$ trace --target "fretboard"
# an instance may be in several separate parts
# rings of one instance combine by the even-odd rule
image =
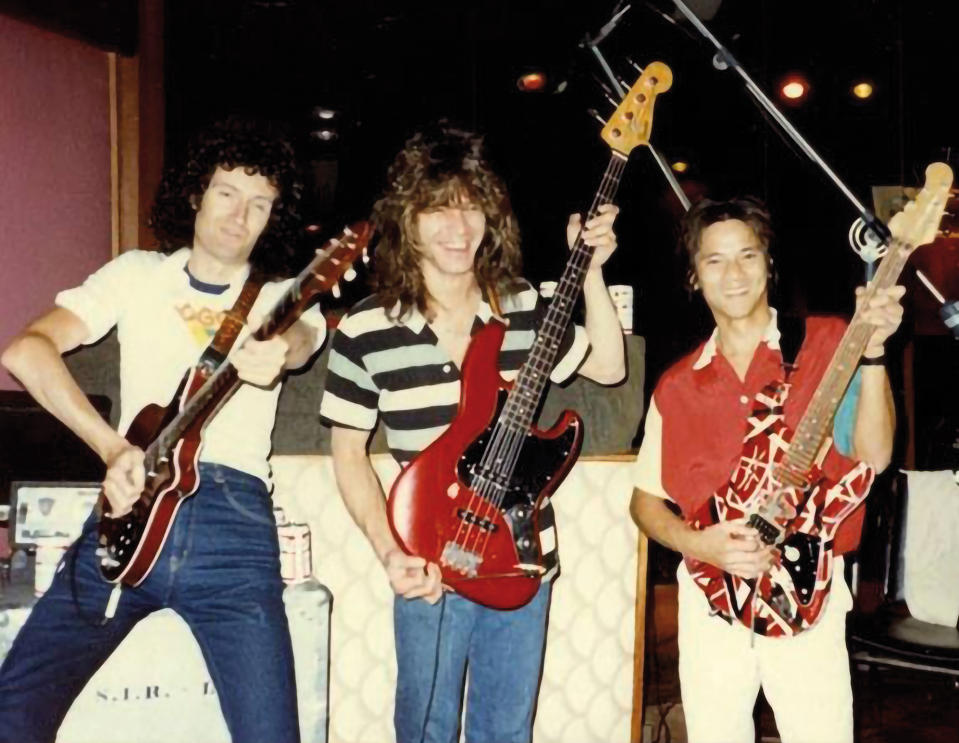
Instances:
[[[798,473],[806,473],[815,460],[817,454],[830,431],[835,413],[856,370],[874,327],[861,319],[862,309],[857,309],[838,346],[796,430],[791,444],[782,461],[783,468]],[[859,308],[864,307],[875,294],[895,285],[909,257],[911,248],[895,239],[891,244],[863,298]]]
[[[153,470],[158,459],[167,456],[198,418],[212,416],[232,395],[241,383],[235,367],[226,359],[213,371],[202,385],[184,404],[180,412],[168,423],[146,451],[145,461],[148,468]],[[258,329],[251,336],[257,340],[266,340],[288,329],[302,313],[312,295],[304,297],[304,284],[316,278],[323,279],[317,272],[329,259],[316,258],[297,277],[264,317]]]
[[[551,372],[555,365],[561,342],[582,289],[594,251],[579,236],[576,241],[526,362],[519,371],[499,421],[514,430],[528,430]],[[583,224],[599,214],[599,207],[613,201],[628,159],[617,152],[613,152],[595,197]]]

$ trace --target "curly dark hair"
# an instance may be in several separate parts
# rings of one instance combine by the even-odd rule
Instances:
[[[247,173],[264,175],[279,192],[266,228],[258,240],[250,257],[251,266],[266,279],[281,278],[294,274],[302,235],[299,207],[303,191],[302,179],[291,142],[278,125],[239,117],[232,117],[216,123],[196,134],[188,144],[185,164],[167,169],[159,186],[149,221],[164,253],[170,253],[193,242],[196,213],[193,207],[203,196],[217,167],[228,169],[243,167]]]
[[[479,285],[507,295],[516,291],[516,280],[521,270],[520,238],[517,224],[504,183],[492,170],[483,155],[482,138],[442,120],[409,138],[387,171],[387,189],[373,207],[373,220],[381,235],[376,251],[376,258],[372,283],[380,303],[390,311],[399,302],[396,320],[407,314],[414,305],[426,315],[428,294],[421,271],[416,216],[426,209],[468,201],[479,206],[486,217],[486,230],[475,257],[474,271]]]
[[[771,216],[764,203],[756,197],[746,196],[720,201],[703,198],[691,207],[682,220],[679,247],[680,253],[684,253],[688,259],[687,288],[691,293],[695,290],[696,270],[696,257],[701,247],[701,239],[703,231],[712,224],[733,219],[742,221],[752,229],[759,241],[766,258],[770,286],[775,283],[775,273],[770,248],[773,236]]]

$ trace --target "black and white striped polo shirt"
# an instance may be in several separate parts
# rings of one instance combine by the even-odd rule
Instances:
[[[319,414],[324,424],[372,431],[381,419],[392,455],[402,467],[443,433],[457,413],[461,386],[460,371],[437,340],[425,317],[415,308],[400,321],[392,319],[374,295],[356,304],[338,324],[331,346],[327,380]],[[501,314],[509,320],[499,358],[499,368],[504,379],[512,380],[526,359],[546,308],[535,289],[523,280],[517,292],[500,298]],[[564,336],[550,380],[561,383],[574,374],[590,350],[584,327],[571,325]],[[539,520],[544,559],[551,578],[558,563],[553,510],[546,498]],[[479,305],[471,332],[476,333],[494,314],[485,296]]]

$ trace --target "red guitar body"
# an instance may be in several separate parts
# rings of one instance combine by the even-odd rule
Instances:
[[[793,432],[785,426],[782,410],[789,387],[781,384],[768,386],[756,396],[740,461],[729,483],[714,493],[688,521],[694,528],[702,529],[719,522],[746,519],[763,534],[765,524],[751,521],[767,498],[778,498],[797,514],[794,518],[777,520],[775,532],[782,534],[773,568],[756,581],[733,576],[710,564],[687,558],[686,563],[693,581],[703,590],[713,610],[730,621],[738,621],[762,635],[771,637],[790,636],[810,628],[818,619],[829,592],[833,575],[833,541],[839,526],[867,497],[875,473],[866,463],[847,461],[850,465],[837,480],[828,479],[817,465],[804,475],[808,486],[802,488],[785,486],[776,481],[775,469],[789,446]],[[773,530],[769,530],[766,542],[773,543]]]
[[[576,460],[582,441],[582,420],[574,413],[566,410],[554,426],[545,431],[534,428],[511,435],[509,449],[500,447],[501,456],[495,455],[497,432],[503,433],[503,424],[497,425],[511,385],[500,377],[497,362],[506,327],[494,319],[474,336],[463,361],[461,394],[457,415],[448,429],[405,468],[395,482],[388,499],[388,517],[394,535],[405,552],[423,557],[440,566],[444,584],[475,602],[497,609],[515,609],[530,601],[538,589],[544,572],[538,526],[539,514],[544,498],[556,490]],[[509,458],[516,462],[507,480],[496,473],[499,467]]]
[[[99,528],[101,546],[111,545],[111,562],[101,560],[101,572],[108,581],[136,586],[146,577],[160,554],[181,503],[196,491],[199,485],[197,463],[202,442],[201,435],[206,422],[217,408],[212,404],[207,414],[196,417],[172,449],[170,460],[159,460],[152,475],[148,472],[144,490],[131,512],[120,518],[101,517]],[[166,426],[181,410],[184,404],[205,381],[195,370],[191,370],[181,383],[169,406],[149,405],[138,412],[125,436],[130,443],[146,451]],[[101,493],[99,509],[108,513],[110,507]]]
[[[129,513],[113,518],[107,498],[101,494],[99,505],[99,544],[100,572],[107,581],[137,586],[146,578],[158,558],[182,501],[197,491],[199,483],[197,468],[204,428],[241,384],[237,372],[228,359],[213,364],[209,358],[188,371],[168,406],[148,405],[134,419],[125,438],[144,451],[145,487]],[[299,274],[265,317],[252,337],[258,340],[265,340],[283,332],[293,324],[317,294],[334,286],[341,277],[347,276],[352,264],[364,252],[372,233],[372,225],[359,221],[325,244],[306,268]]]

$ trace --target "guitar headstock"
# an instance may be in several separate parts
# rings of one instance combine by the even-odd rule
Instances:
[[[637,146],[649,144],[652,128],[653,107],[658,94],[668,91],[672,84],[672,71],[666,64],[659,62],[651,62],[646,66],[638,80],[630,89],[604,127],[601,134],[604,141],[614,150],[626,156]]]
[[[317,256],[310,264],[304,273],[309,274],[302,283],[301,290],[302,295],[308,297],[331,290],[337,297],[339,293],[338,282],[342,279],[351,280],[355,275],[352,265],[361,256],[367,261],[366,250],[373,233],[373,225],[367,221],[361,221],[350,225],[316,251]]]
[[[910,251],[920,246],[933,242],[938,236],[940,223],[950,196],[950,191],[953,179],[953,172],[947,164],[935,161],[926,168],[924,186],[913,201],[907,204],[904,209],[892,217],[888,225],[894,237]]]

